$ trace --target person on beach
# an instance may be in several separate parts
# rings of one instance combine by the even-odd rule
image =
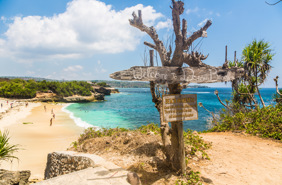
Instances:
[[[46,105],[44,105],[44,109],[46,113]]]
[[[55,114],[53,114],[53,118],[55,119]]]
[[[51,114],[54,114],[53,109],[52,107],[51,112]]]
[[[52,119],[51,117],[50,122],[50,126],[52,126],[53,117]]]
[[[3,107],[3,103],[1,103],[1,109]]]

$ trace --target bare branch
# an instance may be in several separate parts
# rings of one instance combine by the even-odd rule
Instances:
[[[205,56],[197,52],[192,52],[191,54],[185,53],[183,53],[183,62],[187,64],[191,67],[207,67],[210,66],[206,64],[201,61],[205,59],[209,56]]]
[[[217,97],[219,101],[222,105],[228,109],[230,109],[230,107],[229,107],[223,103],[218,94],[218,93],[217,89],[215,92],[214,90],[214,93]]]
[[[175,2],[174,0],[172,2],[173,5],[172,10],[172,15],[174,30],[176,36],[176,40],[180,39],[182,38],[182,34],[180,28],[180,16],[184,11],[184,3],[180,1]]]
[[[182,30],[183,44],[187,38],[187,22],[184,18],[182,21]]]
[[[206,36],[206,30],[212,25],[212,21],[210,20],[208,20],[205,25],[204,27],[203,27],[199,30],[195,32],[185,41],[184,48],[186,50],[188,50],[192,43],[197,39],[203,36]]]
[[[172,48],[170,44],[169,46],[169,52],[167,53],[167,57],[170,59],[172,52]]]
[[[204,55],[200,55],[200,60],[206,60],[208,58],[209,54],[205,56]]]
[[[152,48],[156,50],[157,46],[156,48],[156,45],[150,43],[145,41],[144,44],[145,45]]]
[[[214,112],[211,112],[207,109],[205,108],[201,102],[199,102],[198,105],[203,108],[209,113],[211,114],[214,119],[215,119],[215,117],[213,113]]]
[[[133,17],[134,18],[129,20],[131,26],[138,28],[140,31],[145,32],[151,37],[155,44],[155,48],[158,52],[162,62],[163,66],[167,66],[169,62],[169,58],[167,58],[167,52],[164,46],[162,41],[160,39],[159,41],[158,35],[154,27],[153,26],[151,27],[150,28],[143,24],[142,17],[142,13],[140,9],[138,12],[138,16],[137,16],[134,11],[132,15]]]
[[[278,79],[279,77],[277,75],[275,79],[274,77],[274,82],[275,80],[277,95],[278,93],[281,97],[282,95],[279,91],[278,86]]]
[[[277,1],[277,2],[272,4],[267,2],[266,0],[265,2],[266,4],[271,5],[275,5],[281,2],[282,2],[282,0],[281,0]]]
[[[150,89],[152,96],[152,102],[156,103],[155,104],[155,108],[156,107],[159,112],[160,110],[160,106],[159,105],[161,104],[161,100],[157,94],[156,96],[155,89],[155,83],[151,81],[150,84]]]
[[[184,3],[181,1],[176,1],[172,0],[173,7],[172,8],[172,16],[174,31],[176,37],[175,42],[175,48],[173,56],[171,62],[170,66],[176,66],[181,67],[183,64],[182,58],[184,47],[183,49],[184,44],[183,33],[185,33],[186,35],[187,30],[186,30],[181,29],[183,30],[181,31],[180,15],[184,12]],[[185,20],[184,23],[183,27],[184,29],[186,25],[186,28],[187,29],[187,23],[185,24]]]

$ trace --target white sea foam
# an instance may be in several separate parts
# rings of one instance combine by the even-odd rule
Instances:
[[[194,93],[199,94],[208,94],[213,92],[202,92],[188,91],[183,91],[185,92],[194,94],[192,93],[196,94]]]
[[[73,112],[70,111],[66,109],[67,107],[71,105],[72,104],[68,104],[62,108],[62,111],[67,113],[71,119],[73,119],[77,126],[85,128],[93,127],[97,129],[99,129],[99,127],[95,126],[92,125],[82,120],[80,119],[82,118],[75,117],[73,113]]]

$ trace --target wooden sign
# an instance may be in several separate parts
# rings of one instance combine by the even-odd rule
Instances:
[[[164,122],[184,121],[185,120],[194,120],[198,119],[197,100],[197,95],[195,94],[181,94],[179,95],[164,95],[163,98],[163,107],[162,105],[163,111],[163,118]]]
[[[170,83],[208,83],[221,82],[230,81],[241,77],[244,73],[244,69],[240,68],[223,69],[222,67],[185,67],[181,68],[177,67],[152,67],[138,66],[134,66],[127,70],[119,71],[114,73],[110,75],[110,77],[117,80],[138,81],[153,81],[157,83],[163,83],[161,84]]]

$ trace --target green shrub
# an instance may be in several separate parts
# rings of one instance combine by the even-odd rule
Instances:
[[[188,154],[193,155],[195,155],[197,151],[200,151],[202,153],[202,157],[208,159],[210,159],[205,151],[207,149],[211,147],[211,145],[210,143],[206,143],[198,134],[193,134],[193,131],[189,129],[185,132],[184,133],[184,143],[187,145],[191,146],[191,152]]]
[[[0,160],[8,161],[12,161],[14,159],[19,159],[13,155],[13,153],[19,150],[18,145],[10,145],[9,142],[10,138],[9,135],[8,137],[9,133],[8,131],[1,132],[0,130]]]
[[[150,131],[157,135],[158,133],[159,135],[161,131],[159,126],[157,125],[159,124],[151,123],[149,124],[140,126],[140,127],[136,129],[142,133],[148,133]]]
[[[184,179],[180,180],[179,178],[176,182],[176,185],[202,185],[200,176],[200,172],[197,172],[191,171],[182,177],[184,177]]]
[[[78,144],[80,144],[84,141],[88,139],[100,137],[112,136],[117,133],[121,132],[125,132],[130,130],[123,128],[104,128],[98,129],[90,127],[90,128],[85,129],[83,134],[81,134],[78,140]]]
[[[218,125],[212,128],[210,131],[225,131],[244,130],[248,133],[255,135],[258,135],[263,137],[276,139],[278,140],[282,140],[282,106],[278,105],[274,106],[270,106],[247,111],[245,112],[241,111],[233,115],[225,112],[222,113],[218,121]]]

